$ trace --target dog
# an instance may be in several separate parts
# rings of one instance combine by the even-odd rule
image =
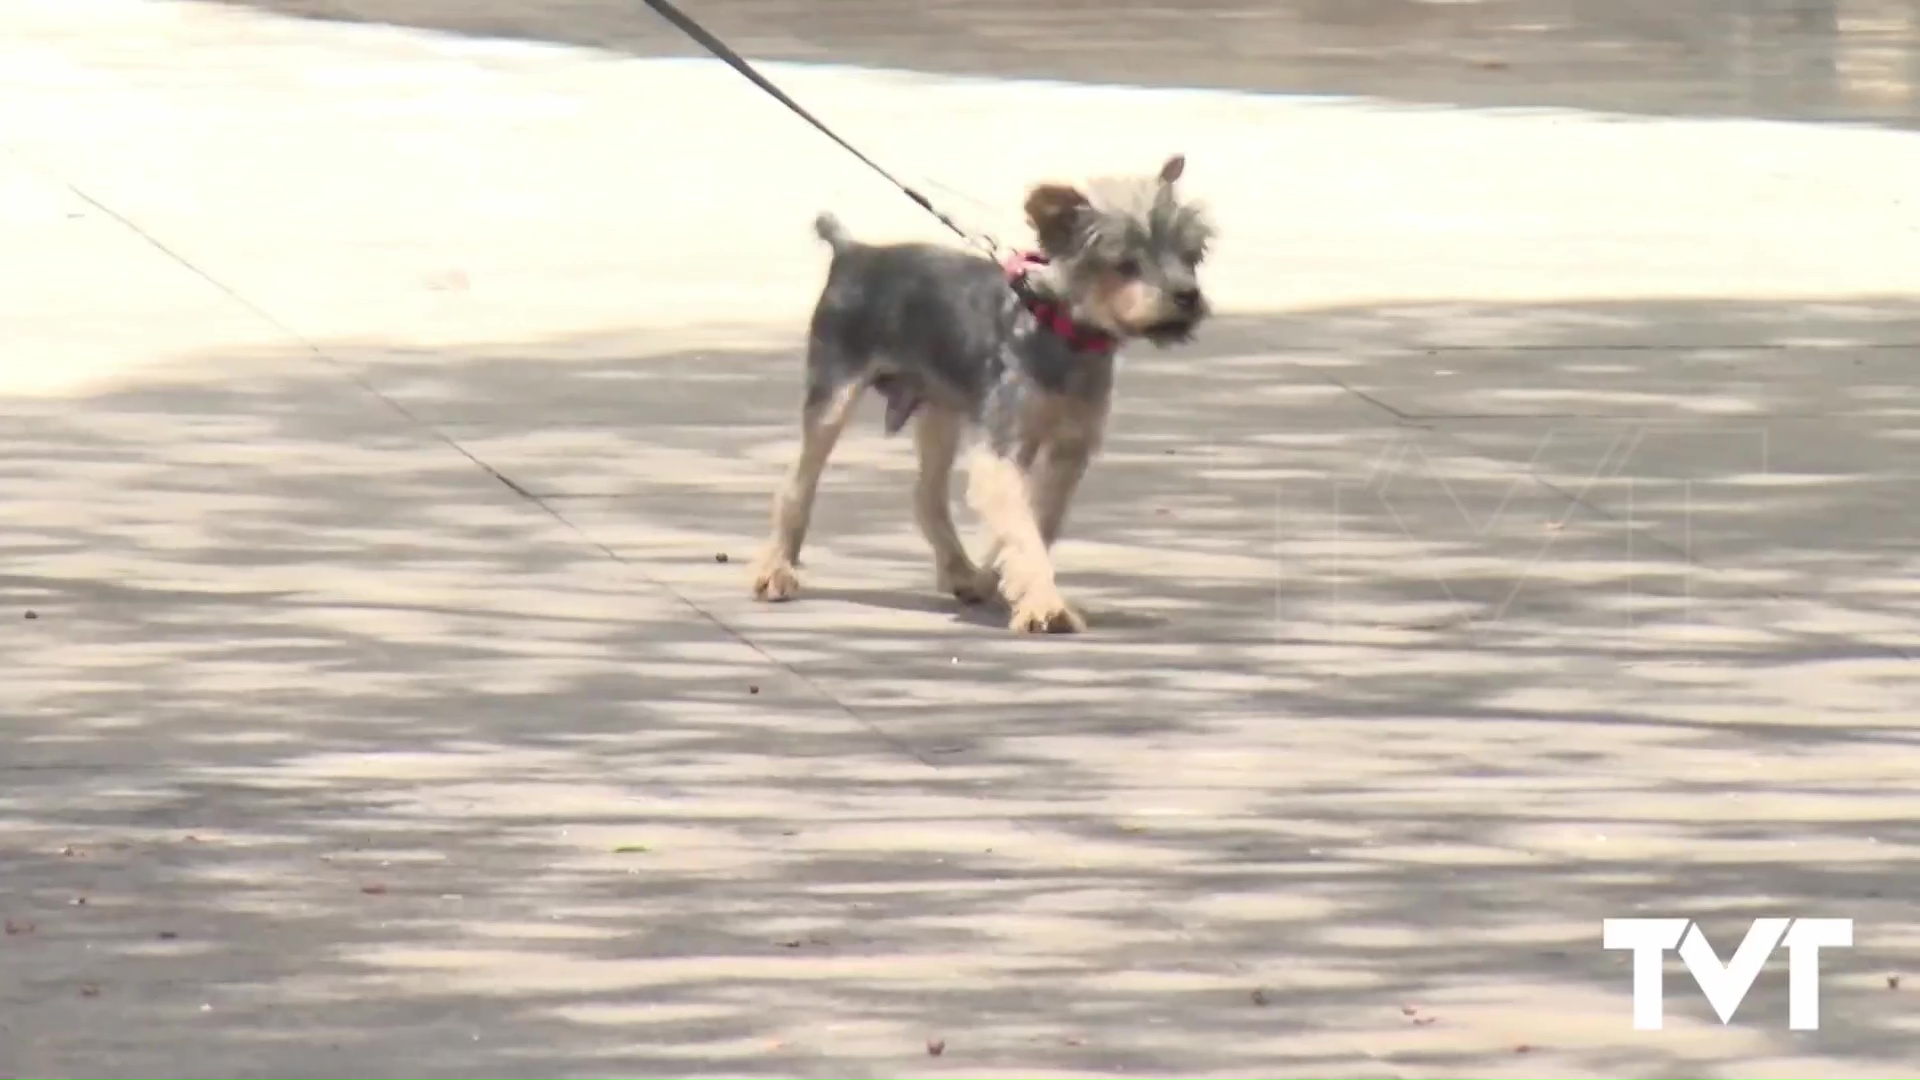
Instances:
[[[865,245],[828,213],[818,216],[815,230],[833,252],[827,280],[811,318],[799,452],[773,502],[771,538],[754,565],[753,592],[762,601],[785,601],[798,594],[797,564],[823,470],[858,401],[871,388],[885,399],[889,435],[912,423],[919,468],[913,496],[915,522],[933,550],[937,587],[970,605],[1001,595],[1011,610],[1010,629],[1025,633],[1077,633],[1087,628],[1084,617],[1060,593],[1050,555],[1075,492],[1103,440],[1114,390],[1117,349],[1125,341],[1144,340],[1162,348],[1188,340],[1211,311],[1198,277],[1214,233],[1204,209],[1177,193],[1186,160],[1176,154],[1153,175],[1034,185],[1023,205],[1040,250],[999,263],[967,252],[929,244]],[[980,566],[970,560],[950,515],[950,476],[964,436],[974,436],[968,464],[968,501],[990,530],[993,546]]]

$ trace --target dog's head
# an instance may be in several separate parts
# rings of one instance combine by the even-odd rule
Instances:
[[[1163,346],[1189,339],[1210,310],[1198,278],[1214,231],[1200,206],[1180,199],[1176,186],[1185,168],[1184,156],[1175,155],[1154,176],[1094,180],[1081,187],[1053,182],[1032,187],[1025,204],[1026,214],[1051,265],[1051,281],[1075,319],[1124,338],[1142,338]]]

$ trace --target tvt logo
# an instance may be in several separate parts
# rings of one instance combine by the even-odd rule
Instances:
[[[1663,1026],[1663,957],[1674,948],[1724,1025],[1730,1022],[1768,958],[1783,941],[1788,951],[1789,1027],[1794,1030],[1819,1029],[1819,953],[1822,948],[1852,947],[1853,920],[1820,918],[1763,918],[1755,920],[1732,958],[1723,964],[1697,923],[1683,918],[1624,918],[1603,920],[1603,948],[1632,951],[1634,1028],[1659,1031]]]

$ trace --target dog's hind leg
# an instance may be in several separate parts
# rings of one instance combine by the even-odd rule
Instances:
[[[969,464],[969,501],[986,522],[996,538],[993,569],[998,571],[1000,591],[1012,608],[1011,628],[1022,633],[1073,633],[1085,630],[1085,619],[1068,605],[1058,590],[1046,542],[1036,517],[1028,474],[1019,464],[983,445],[972,453]]]
[[[768,601],[786,601],[797,594],[799,585],[795,567],[806,536],[819,481],[834,448],[866,386],[864,381],[850,379],[836,382],[827,379],[828,369],[810,363],[809,385],[802,412],[801,449],[773,501],[771,537],[755,565],[753,590],[756,598]]]
[[[933,550],[937,588],[970,605],[984,602],[993,592],[991,580],[983,577],[966,552],[951,516],[951,472],[958,451],[962,427],[961,417],[945,408],[929,407],[921,411],[914,430],[919,469],[914,488],[914,515],[920,530]]]

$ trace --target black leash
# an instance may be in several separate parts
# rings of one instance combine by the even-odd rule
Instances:
[[[649,6],[713,55],[727,64],[889,182],[969,245],[982,249],[991,257],[998,259],[998,246],[989,236],[969,232],[932,204],[928,197],[902,181],[850,144],[760,73],[745,59],[667,0],[644,0]]]

